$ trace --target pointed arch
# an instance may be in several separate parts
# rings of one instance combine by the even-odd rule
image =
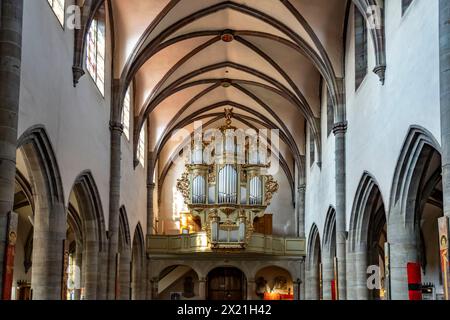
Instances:
[[[384,244],[387,240],[387,221],[385,208],[383,198],[375,178],[369,172],[364,172],[357,189],[352,209],[349,231],[348,251],[347,272],[348,270],[347,285],[348,295],[349,299],[380,299],[380,294],[379,290],[370,290],[367,286],[367,267],[370,265],[378,265],[384,274]]]
[[[370,245],[368,242],[368,238],[371,232],[377,232],[380,226],[385,224],[387,219],[386,218],[384,208],[384,202],[376,179],[368,172],[364,172],[357,189],[352,209],[349,230],[349,250],[353,251],[357,249],[366,249],[366,246]],[[371,223],[375,224],[370,229]],[[376,230],[371,229],[376,226]]]
[[[314,223],[311,228],[309,235],[307,251],[306,278],[307,283],[305,295],[307,300],[320,300],[322,295],[321,292],[320,275],[322,259],[321,247],[321,243],[319,231],[316,224]]]
[[[44,300],[56,300],[61,298],[61,283],[63,259],[62,255],[63,249],[63,243],[66,233],[66,214],[63,188],[59,169],[54,149],[44,126],[36,125],[25,131],[18,140],[17,148],[23,157],[30,181],[35,205],[34,220],[33,247],[40,250],[33,250],[32,256],[33,266],[32,288],[33,292],[33,299]]]
[[[106,272],[106,262],[102,259],[107,253],[107,245],[105,221],[102,205],[98,189],[91,171],[87,170],[79,174],[74,183],[72,190],[79,209],[79,218],[82,228],[82,266],[83,286],[85,290],[85,299],[90,300],[103,299],[106,292],[106,280],[105,276]]]
[[[128,218],[125,206],[120,207],[119,224],[119,259],[120,257],[119,266],[119,293],[116,299],[123,300],[130,300],[131,296],[131,254],[131,245],[132,247]]]
[[[145,245],[144,234],[140,222],[139,222],[135,230],[133,238],[132,249],[132,256],[131,279],[131,300],[142,300],[145,298],[145,294],[144,290],[145,286]]]
[[[335,257],[336,245],[336,212],[334,208],[330,206],[327,212],[324,228],[323,235],[323,242],[322,246],[323,250],[329,257],[329,259],[333,259]]]
[[[441,153],[441,149],[439,144],[433,135],[429,131],[422,127],[418,126],[411,126],[404,142],[395,170],[390,201],[391,213],[396,212],[404,213],[403,217],[404,221],[414,221],[415,212],[414,208],[415,204],[415,194],[418,188],[425,170],[427,159],[432,156],[433,152]],[[392,209],[397,208],[397,210]]]
[[[424,128],[417,126],[411,126],[406,137],[394,174],[390,202],[390,208],[388,220],[388,233],[391,250],[391,293],[392,299],[407,299],[407,289],[408,283],[406,275],[406,262],[421,263],[423,269],[426,270],[426,244],[422,230],[421,222],[425,204],[430,194],[441,181],[440,176],[442,168],[440,147],[433,135]]]

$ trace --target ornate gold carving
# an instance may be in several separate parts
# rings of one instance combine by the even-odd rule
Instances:
[[[216,174],[214,168],[214,166],[210,166],[209,172],[208,175],[208,183],[211,184],[215,184],[216,182]]]
[[[268,205],[270,205],[272,199],[274,194],[279,191],[279,186],[278,182],[274,180],[273,176],[270,175],[266,177],[265,188],[265,203]]]
[[[187,205],[189,203],[190,193],[190,189],[189,172],[187,171],[185,172],[184,172],[181,178],[177,180],[177,190],[183,195],[184,201]]]
[[[219,228],[221,230],[231,231],[238,230],[239,228],[239,227],[236,223],[231,220],[228,220],[221,224]]]
[[[235,130],[238,129],[230,124],[232,124],[233,112],[233,108],[227,109],[226,107],[224,111],[225,125],[220,128],[221,131],[223,132],[227,130]]]

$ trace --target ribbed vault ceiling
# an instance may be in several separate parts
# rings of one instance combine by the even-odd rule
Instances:
[[[342,76],[344,22],[347,5],[347,0],[237,0],[233,1],[211,0],[112,0],[115,42],[115,78],[121,79],[122,92],[133,82],[136,114],[134,138],[136,143],[138,133],[146,120],[150,121],[150,146],[158,155],[160,175],[164,175],[174,154],[177,150],[177,145],[168,139],[176,129],[194,130],[193,122],[200,119],[209,127],[221,126],[224,107],[233,107],[235,112],[235,126],[247,128],[280,128],[280,159],[288,176],[293,176],[294,163],[301,169],[301,159],[305,151],[305,122],[313,129],[317,147],[321,144],[318,120],[320,116],[320,89],[322,76],[328,86],[333,86],[332,80]]]

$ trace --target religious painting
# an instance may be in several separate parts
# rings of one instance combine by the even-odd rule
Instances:
[[[449,221],[447,217],[443,217],[438,220],[439,228],[439,239],[440,251],[441,269],[443,281],[444,290],[444,294],[445,300],[450,300],[449,285],[449,263],[448,258],[449,260],[448,243],[448,225]]]
[[[278,292],[284,291],[282,292],[288,291],[288,283],[286,277],[282,276],[276,276],[274,280],[274,286],[273,290],[276,291],[280,291]]]

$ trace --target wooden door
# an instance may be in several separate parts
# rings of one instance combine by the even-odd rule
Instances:
[[[208,300],[244,300],[246,289],[246,280],[244,275],[239,269],[235,268],[217,268],[210,272],[208,276]]]

